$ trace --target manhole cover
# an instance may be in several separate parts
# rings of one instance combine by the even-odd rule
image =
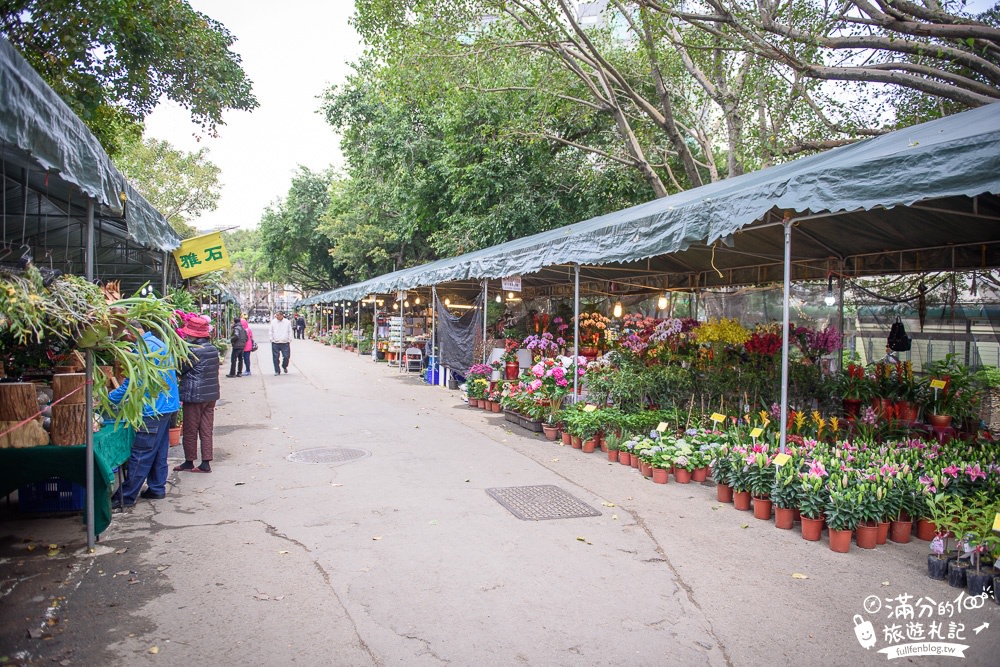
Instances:
[[[558,519],[600,516],[600,512],[555,486],[549,485],[494,488],[487,488],[485,492],[506,508],[518,518],[524,520],[537,520]]]
[[[371,453],[365,450],[348,448],[313,448],[294,452],[287,457],[289,461],[298,463],[317,464],[342,464],[366,457]]]

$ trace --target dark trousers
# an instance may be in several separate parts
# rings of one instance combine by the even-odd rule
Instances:
[[[145,481],[150,491],[159,494],[164,494],[168,473],[167,461],[169,446],[169,430],[173,417],[173,413],[156,418],[152,417],[145,417],[143,427],[136,431],[127,468],[127,476],[123,485],[122,496],[125,505],[134,504]]]
[[[229,375],[242,375],[244,359],[242,349],[238,350],[234,348],[231,353],[231,366]]]
[[[245,351],[242,353],[243,359],[243,363],[245,371],[245,374],[250,375],[251,373],[251,368],[250,359],[251,351]]]
[[[279,373],[283,369],[287,371],[290,357],[290,343],[277,343],[271,342],[272,355],[272,359],[275,373]],[[280,360],[283,354],[283,361]]]
[[[194,461],[198,452],[198,442],[200,437],[201,461],[213,461],[213,447],[214,417],[216,401],[197,403],[185,402],[182,407],[183,411],[183,423],[182,428],[184,456],[186,461]]]

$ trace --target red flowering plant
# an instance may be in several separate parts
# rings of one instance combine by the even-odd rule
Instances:
[[[517,352],[521,345],[520,341],[514,338],[507,338],[505,341],[504,351],[501,356],[500,361],[504,363],[511,363],[517,361]]]
[[[838,393],[843,399],[852,400],[866,400],[871,397],[874,389],[874,380],[867,375],[865,367],[858,364],[851,363],[843,370],[838,379]]]
[[[598,312],[586,312],[580,314],[578,320],[578,324],[580,336],[580,344],[588,346],[592,345],[600,348],[604,338],[608,325],[610,322],[609,318]]]

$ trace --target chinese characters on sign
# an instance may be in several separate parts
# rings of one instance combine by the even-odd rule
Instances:
[[[185,279],[213,271],[230,267],[231,263],[219,231],[185,240],[178,249],[173,251],[173,255],[180,271],[181,277]]]
[[[858,614],[853,617],[855,634],[861,646],[867,650],[877,646],[879,641],[888,646],[877,650],[889,659],[918,656],[936,656],[965,657],[964,652],[970,646],[965,643],[990,627],[987,622],[972,628],[966,625],[968,612],[982,608],[988,599],[986,595],[969,596],[962,592],[952,600],[938,600],[928,596],[916,598],[912,595],[904,593],[893,597],[881,598],[873,594],[864,600],[864,610],[877,621],[883,621],[880,633],[871,621]]]

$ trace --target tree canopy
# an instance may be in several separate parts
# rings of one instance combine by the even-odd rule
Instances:
[[[140,124],[162,98],[170,99],[189,111],[193,120],[211,135],[222,122],[225,109],[251,110],[259,106],[238,54],[230,50],[236,39],[220,22],[192,9],[186,0],[8,0],[0,13],[0,34],[4,35],[94,133],[112,158],[118,156],[126,141],[141,135]]]

